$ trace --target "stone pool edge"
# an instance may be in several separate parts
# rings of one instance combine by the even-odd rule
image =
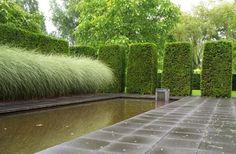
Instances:
[[[236,98],[225,99],[221,98],[197,97],[185,97],[185,98],[149,111],[143,113],[128,119],[104,128],[97,130],[74,139],[37,152],[37,154],[76,153],[88,154],[92,153],[103,154],[129,153],[142,154],[162,154],[166,153],[185,154],[219,154],[221,153],[234,154],[236,149],[235,145],[236,141],[235,135],[236,128],[234,125],[236,121]]]
[[[113,99],[120,99],[124,98],[129,99],[155,99],[155,95],[148,95],[128,94],[121,94],[123,93],[115,94],[109,94],[105,93],[103,94],[97,94],[80,96],[64,97],[62,97],[51,99],[36,100],[22,101],[16,102],[18,101],[10,102],[4,102],[0,103],[0,115],[5,114],[18,112],[25,111],[35,110],[47,108],[58,107],[63,106],[80,104],[92,102],[97,101],[101,101]],[[178,100],[184,97],[170,97],[171,100]]]

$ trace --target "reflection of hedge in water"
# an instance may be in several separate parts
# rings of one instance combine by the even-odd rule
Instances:
[[[232,43],[227,41],[211,41],[213,42],[208,42],[205,44],[204,51],[202,69],[202,79],[201,84],[202,96],[221,97],[231,97],[232,83]]]
[[[5,141],[0,143],[0,151],[3,153],[34,153],[61,143],[71,140],[75,138],[96,130],[113,124],[131,117],[131,116],[139,114],[153,108],[148,101],[142,102],[133,100],[129,101],[119,100],[112,100],[82,105],[65,107],[47,110],[44,110],[40,112],[35,112],[24,114],[20,114],[16,116],[6,116],[3,118],[1,118],[0,129],[4,130],[4,128],[7,128],[7,131],[1,131],[1,139]],[[143,109],[139,107],[137,107],[142,105]],[[132,112],[127,110],[127,109],[132,110]]]
[[[92,60],[88,58],[75,58],[64,56],[49,56],[33,53],[29,51],[26,52],[20,49],[8,48],[9,47],[0,46],[0,100],[10,100],[25,99],[40,98],[62,96],[67,96],[69,95],[95,92],[95,91],[106,87],[113,82],[113,74],[111,70],[104,64],[97,60]]]
[[[138,100],[140,101],[134,100],[125,100],[124,111],[124,116],[125,116],[124,118],[126,119],[133,116],[137,115],[137,113],[141,113],[147,111],[151,110],[149,109],[154,109],[155,107],[155,103],[153,102],[142,100],[143,101]],[[140,103],[141,102],[143,103]]]
[[[167,45],[166,43],[165,51],[163,67],[162,80],[162,87],[170,89],[170,95],[173,96],[186,96],[191,95],[191,84],[192,64],[192,60],[191,47],[190,43],[168,43]]]

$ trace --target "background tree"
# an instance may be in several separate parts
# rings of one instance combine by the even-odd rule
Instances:
[[[26,11],[35,17],[38,22],[40,22],[42,32],[46,33],[45,19],[43,15],[39,10],[38,1],[36,0],[15,0],[15,2],[19,5]]]
[[[39,11],[38,5],[38,1],[36,0],[15,0],[15,2],[21,6],[25,10],[30,13],[38,13]]]
[[[235,3],[223,2],[217,3],[213,1],[209,3],[202,3],[194,8],[193,12],[189,13],[190,14],[183,13],[181,17],[180,23],[178,23],[171,33],[177,41],[190,41],[193,45],[194,56],[194,60],[195,68],[201,69],[202,52],[202,48],[203,44],[206,40],[214,40],[227,39],[231,40],[236,39],[236,14]]]
[[[24,10],[21,5],[12,0],[0,0],[0,23],[5,24],[6,24],[17,27],[18,28],[26,29],[26,30],[39,33],[45,32],[45,28],[44,19],[43,15],[39,13],[30,13]]]
[[[51,0],[50,3],[52,12],[52,20],[53,24],[57,27],[58,31],[58,35],[63,38],[68,40],[71,44],[74,44],[75,42],[75,38],[73,33],[75,32],[77,25],[78,27],[79,12],[76,8],[76,7],[80,0],[62,0],[62,5],[58,4],[56,0]]]
[[[149,42],[159,44],[159,47],[163,45],[168,32],[175,24],[178,20],[180,12],[178,7],[177,7],[172,3],[168,0],[161,0],[163,1],[156,0],[141,0],[137,1],[117,0],[112,1],[108,0],[81,0],[78,6],[78,10],[80,13],[80,18],[76,33],[77,43],[84,45],[88,45],[97,46],[101,44],[108,44],[112,43],[125,44],[137,42]]]

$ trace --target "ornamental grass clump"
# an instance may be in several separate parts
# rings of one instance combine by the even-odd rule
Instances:
[[[61,96],[66,96],[79,94],[92,93],[107,87],[113,82],[113,74],[110,68],[101,62],[97,60],[93,60],[89,58],[83,57],[76,58],[76,57],[61,56],[49,55],[43,55],[32,52],[26,51],[22,49],[12,48],[5,46],[0,46],[0,100],[8,100],[31,99],[45,98]]]

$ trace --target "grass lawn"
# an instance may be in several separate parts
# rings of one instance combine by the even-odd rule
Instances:
[[[192,96],[200,96],[201,95],[201,91],[199,90],[192,90]],[[236,91],[232,91],[232,95],[231,93],[232,97],[236,97]]]

